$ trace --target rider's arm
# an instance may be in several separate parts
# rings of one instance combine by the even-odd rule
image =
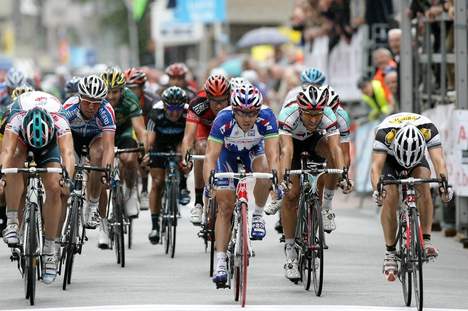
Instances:
[[[278,136],[271,136],[273,137],[266,138],[265,141],[265,153],[271,170],[276,170],[278,174],[278,179],[282,179],[283,174],[280,170],[279,155],[279,141]]]
[[[185,127],[184,135],[181,147],[181,153],[184,157],[187,152],[187,151],[193,147],[195,139],[197,128],[197,123],[195,123],[187,121]],[[185,158],[182,159],[185,160]]]
[[[3,167],[10,167],[12,166],[11,162],[15,153],[17,145],[18,140],[18,136],[15,132],[8,130],[6,130],[4,136],[3,135],[2,147],[1,158],[0,160]]]
[[[293,139],[291,135],[285,134],[280,134],[280,150],[281,154],[280,159],[280,171],[282,175],[284,173],[286,169],[290,169],[293,156]]]
[[[102,157],[102,167],[107,167],[107,165],[113,166],[114,156],[114,144],[115,132],[113,131],[104,131],[102,135],[103,156]]]
[[[63,164],[69,175],[69,176],[73,176],[74,175],[75,165],[75,160],[74,147],[73,140],[71,132],[62,135],[58,137],[57,141],[59,146]]]
[[[216,166],[216,162],[221,152],[223,145],[223,144],[217,141],[213,140],[209,138],[207,142],[207,146],[205,155],[205,159],[203,167],[203,176],[205,184],[206,186],[209,182],[209,179],[211,171],[214,170]]]
[[[373,151],[372,157],[371,174],[371,178],[372,188],[374,191],[377,190],[377,185],[380,177],[387,157],[387,153],[385,152],[377,151]]]
[[[147,132],[145,127],[144,118],[142,115],[131,118],[132,125],[137,137],[138,141],[144,144],[145,150],[146,152],[148,149],[146,144],[147,140]]]
[[[341,142],[340,146],[343,154],[344,165],[349,168],[350,166],[350,143],[348,142]]]
[[[428,151],[436,173],[436,176],[439,177],[442,175],[446,177],[447,177],[447,172],[446,163],[444,158],[442,146],[436,146],[438,147],[433,147],[428,149]]]
[[[336,165],[337,166],[335,167],[340,169],[344,167],[344,163],[342,150],[340,146],[341,142],[340,141],[340,136],[339,134],[335,134],[333,135],[329,135],[327,138],[328,145],[330,152],[331,157],[333,161]]]

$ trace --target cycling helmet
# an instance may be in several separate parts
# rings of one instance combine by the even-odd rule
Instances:
[[[329,86],[328,85],[329,97],[327,105],[329,107],[333,110],[335,111],[338,106],[339,106],[340,102],[339,96],[337,92],[332,88]]]
[[[101,74],[101,77],[104,81],[109,89],[119,88],[123,88],[125,86],[126,82],[125,77],[123,73],[120,69],[116,67],[111,67],[113,68],[110,68],[105,72]]]
[[[231,92],[235,89],[243,86],[244,85],[249,84],[251,83],[244,78],[242,77],[237,77],[235,78],[231,78],[229,82],[230,82]]]
[[[328,88],[324,87],[319,87],[312,85],[308,85],[304,87],[299,93],[296,98],[300,110],[305,111],[317,110],[318,111],[323,111],[326,106],[328,102]]]
[[[231,103],[233,110],[248,111],[259,111],[261,108],[263,100],[262,94],[260,92],[257,88],[250,84],[247,84],[235,89],[231,94]]]
[[[81,79],[78,84],[78,92],[81,97],[85,97],[91,99],[101,100],[106,97],[108,91],[105,82],[101,78],[96,75],[90,75]]]
[[[320,86],[322,86],[325,81],[326,78],[324,74],[319,70],[315,68],[306,68],[301,72],[300,79],[303,84],[312,84]]]
[[[209,97],[221,97],[226,95],[229,94],[230,86],[230,84],[226,77],[222,75],[211,75],[206,81],[204,85],[204,89],[206,93]]]
[[[176,86],[172,86],[163,91],[161,98],[162,102],[166,105],[164,106],[169,106],[175,108],[183,108],[188,102],[188,98],[186,92],[181,88]]]
[[[25,75],[20,71],[14,68],[10,68],[7,73],[5,79],[5,85],[11,89],[14,89],[19,86],[25,83],[26,81]]]
[[[78,93],[78,85],[81,79],[80,77],[75,76],[66,82],[64,90],[66,94],[74,94]]]
[[[186,65],[183,63],[176,63],[172,64],[166,68],[165,73],[170,77],[176,77],[185,78],[186,74],[188,73],[188,69]]]
[[[48,111],[41,107],[34,107],[25,114],[23,121],[22,128],[24,137],[27,142],[31,147],[39,149],[47,145],[52,140],[55,133],[55,128],[54,123],[52,117]]]
[[[420,130],[416,126],[408,124],[403,127],[399,129],[395,136],[393,143],[393,148],[394,156],[398,163],[402,166],[407,169],[411,168],[418,164],[423,158],[425,153],[426,147],[426,143],[424,138]]]
[[[30,86],[25,84],[15,88],[12,93],[11,96],[12,100],[14,100],[19,96],[25,93],[34,91],[34,89]]]
[[[142,71],[135,68],[130,68],[125,71],[126,83],[127,87],[133,87],[142,86],[146,83],[147,79],[146,73]]]

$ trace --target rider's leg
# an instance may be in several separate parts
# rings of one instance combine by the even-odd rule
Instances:
[[[383,269],[384,275],[388,281],[395,281],[398,269],[396,258],[396,243],[395,239],[397,231],[397,227],[398,223],[397,218],[397,212],[399,196],[397,187],[393,185],[385,186],[386,194],[381,211],[381,222],[383,230],[386,248]]]
[[[127,216],[133,218],[138,216],[139,211],[137,193],[136,188],[136,184],[138,168],[138,157],[136,153],[125,153],[120,155],[122,180],[124,180],[124,197],[127,199],[125,203]]]
[[[203,200],[203,189],[204,185],[203,174],[203,161],[194,161],[194,173],[195,195],[195,203],[191,211],[191,222],[195,224],[201,223],[202,212],[204,203]],[[195,144],[195,153],[198,155],[204,155],[206,150],[206,138],[201,140],[197,140]]]
[[[88,209],[87,214],[87,223],[89,227],[94,228],[99,224],[99,215],[98,211],[101,191],[102,189],[102,184],[101,180],[102,172],[91,171],[88,176],[89,176],[87,183],[87,205]],[[103,151],[102,140],[100,137],[96,137],[89,145],[89,154],[90,164],[93,166],[101,166],[102,162],[102,157]],[[105,206],[102,214],[102,215],[106,215]]]
[[[151,189],[149,196],[149,207],[151,215],[152,228],[148,237],[151,243],[156,244],[158,243],[160,238],[159,233],[159,223],[161,207],[162,192],[164,187],[166,170],[160,167],[152,167],[150,171],[151,176],[152,180]]]
[[[257,179],[254,188],[255,208],[253,212],[252,223],[251,237],[254,239],[263,239],[266,233],[265,226],[265,222],[263,218],[263,213],[264,207],[268,198],[269,191],[271,186],[271,180],[267,179]],[[261,154],[254,159],[252,163],[252,171],[257,172],[271,172],[268,162],[266,158],[265,154]]]

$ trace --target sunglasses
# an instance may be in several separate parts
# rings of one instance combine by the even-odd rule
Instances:
[[[239,116],[244,117],[249,117],[251,118],[256,117],[260,114],[259,113],[258,111],[253,111],[247,112],[238,110],[234,110],[234,113]]]
[[[81,101],[83,101],[89,104],[99,104],[103,101],[102,100],[92,99],[85,97],[80,97]]]
[[[180,111],[184,110],[184,105],[168,105],[166,104],[165,106],[166,110],[171,112]]]
[[[300,111],[300,114],[305,116],[308,117],[315,117],[322,116],[323,114],[323,112],[310,112]]]
[[[228,97],[220,98],[212,98],[208,97],[208,99],[211,103],[220,104],[228,104]]]

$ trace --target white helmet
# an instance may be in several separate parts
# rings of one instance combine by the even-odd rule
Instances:
[[[426,143],[424,138],[420,130],[416,126],[409,124],[407,124],[398,131],[393,142],[393,150],[395,158],[400,165],[407,169],[411,168],[418,164],[423,158],[425,153],[426,147]]]
[[[10,88],[13,89],[25,83],[26,82],[26,78],[24,74],[20,71],[14,68],[10,68],[7,73],[5,79],[5,85]]]
[[[103,100],[106,96],[108,91],[105,82],[101,78],[96,75],[90,75],[79,80],[78,87],[78,91],[79,95],[91,99]]]

